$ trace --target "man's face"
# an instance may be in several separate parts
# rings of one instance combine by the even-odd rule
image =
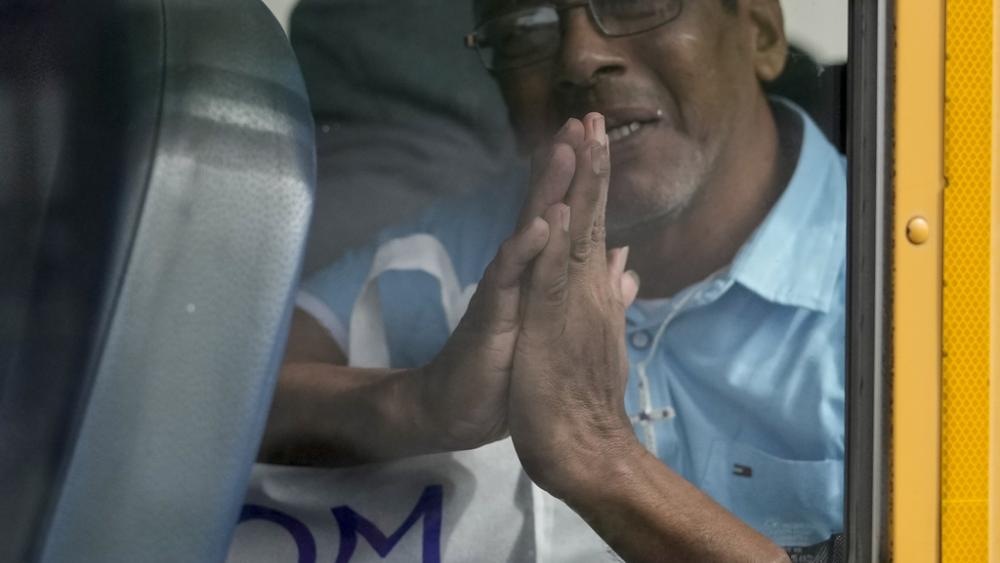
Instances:
[[[566,119],[595,111],[605,114],[611,143],[612,179],[608,204],[608,228],[611,239],[628,238],[628,233],[645,225],[671,218],[683,211],[721,163],[738,155],[738,147],[730,147],[729,139],[762,96],[754,63],[752,31],[745,14],[731,12],[718,0],[685,0],[679,16],[663,26],[629,37],[608,37],[602,34],[585,6],[561,11],[562,42],[558,54],[550,60],[519,69],[498,72],[497,76],[521,142],[530,149],[544,143]],[[537,0],[489,0],[487,6],[503,12],[538,4]]]

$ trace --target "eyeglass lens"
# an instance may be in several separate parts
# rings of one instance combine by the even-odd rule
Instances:
[[[559,10],[555,5],[545,4],[508,13],[486,22],[477,32],[479,39],[478,48],[486,66],[494,70],[510,69],[532,64],[551,57],[558,51],[561,40],[561,31],[559,23]],[[610,36],[620,36],[640,33],[657,27],[677,17],[681,8],[681,0],[591,0],[589,4],[594,18],[603,33]]]

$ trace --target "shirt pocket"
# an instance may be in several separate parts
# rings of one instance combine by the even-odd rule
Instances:
[[[842,531],[843,493],[843,460],[834,459],[811,461],[783,459],[741,443],[726,441],[715,441],[712,445],[708,463],[701,484],[701,489],[742,520],[781,546],[804,546],[819,543]]]

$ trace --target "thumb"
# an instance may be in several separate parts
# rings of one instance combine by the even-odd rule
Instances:
[[[638,294],[640,286],[640,279],[637,273],[633,270],[627,270],[620,278],[622,301],[625,309],[629,308],[634,302]]]

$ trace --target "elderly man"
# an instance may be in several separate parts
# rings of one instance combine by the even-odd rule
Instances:
[[[390,230],[375,243],[305,281],[260,458],[275,463],[339,466],[475,448],[510,436],[523,468],[535,483],[574,509],[624,559],[646,561],[781,561],[786,547],[815,544],[842,530],[845,225],[845,163],[807,116],[787,101],[767,99],[760,85],[782,72],[787,52],[779,0],[483,0],[475,6],[480,27],[467,38],[499,83],[521,144],[535,154],[527,188],[441,204],[415,226]]]

